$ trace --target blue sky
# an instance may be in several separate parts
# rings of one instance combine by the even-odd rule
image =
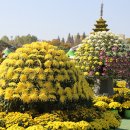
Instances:
[[[12,36],[21,35],[25,35],[30,34],[35,35],[40,39],[50,40],[51,39],[59,37],[57,36],[63,37],[67,37],[68,33],[75,34],[80,33],[81,35],[84,31],[88,35],[92,30],[97,19],[99,18],[100,14],[100,8],[101,0],[0,0],[0,37],[4,36],[2,35],[7,35],[8,37]],[[112,32],[119,34],[124,34],[127,36],[125,37],[130,37],[130,0],[104,0],[104,19],[107,20],[108,28],[110,28]]]

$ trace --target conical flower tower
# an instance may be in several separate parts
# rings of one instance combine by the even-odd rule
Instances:
[[[110,30],[106,27],[109,25],[107,25],[105,20],[102,18],[103,14],[103,2],[101,5],[101,9],[100,18],[95,22],[97,22],[94,26],[96,27],[92,30],[94,30],[94,32],[103,31],[108,31]]]

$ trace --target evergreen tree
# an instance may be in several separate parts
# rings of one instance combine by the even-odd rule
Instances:
[[[68,37],[66,43],[70,45],[71,46],[75,45],[74,44],[74,41],[72,36],[71,36],[69,32]]]
[[[72,35],[71,40],[71,44],[73,47],[74,43],[74,39]]]
[[[85,31],[82,36],[82,41],[86,36]]]
[[[80,44],[81,40],[80,37],[81,37],[79,33],[77,33],[77,36],[76,34],[74,45],[76,45]]]
[[[63,44],[65,43],[65,39],[63,37],[61,41]]]
[[[66,43],[71,43],[71,36],[69,32]]]
[[[57,40],[60,41],[60,37],[58,36]]]

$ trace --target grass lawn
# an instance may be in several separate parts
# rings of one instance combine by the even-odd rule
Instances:
[[[117,129],[115,130],[130,130],[130,119],[122,119],[122,121],[121,126]]]

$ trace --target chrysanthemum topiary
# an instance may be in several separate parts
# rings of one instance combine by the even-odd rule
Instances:
[[[0,96],[5,105],[4,106],[9,109],[9,108],[12,104],[13,111],[16,108],[20,108],[25,109],[23,106],[26,104],[31,104],[34,108],[34,106],[39,105],[38,102],[42,102],[46,103],[47,102],[52,103],[52,102],[64,104],[70,102],[82,100],[86,100],[92,97],[93,93],[87,82],[84,78],[81,72],[76,68],[75,69],[75,65],[72,60],[71,62],[69,59],[62,50],[58,50],[57,47],[56,47],[45,42],[33,42],[35,43],[25,45],[21,48],[19,48],[13,53],[9,54],[9,56],[4,60],[0,66]]]
[[[130,76],[129,68],[128,51],[130,50],[128,46],[122,38],[110,32],[106,32],[104,31],[102,32],[97,32],[93,34],[91,34],[84,39],[83,42],[82,46],[76,51],[76,57],[75,57],[79,64],[79,68],[81,68],[85,75],[88,76],[96,77],[97,76],[108,77],[112,77],[119,78],[126,77]]]

